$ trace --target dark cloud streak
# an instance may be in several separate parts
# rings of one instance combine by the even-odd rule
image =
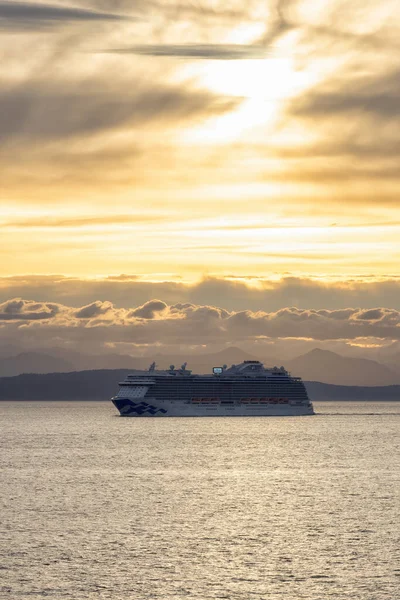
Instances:
[[[264,46],[232,44],[160,44],[152,45],[137,45],[126,48],[104,50],[101,52],[123,54],[130,54],[160,57],[188,58],[210,60],[234,60],[257,59],[263,59],[267,57],[268,53],[268,49]]]
[[[112,21],[121,21],[131,19],[132,17],[110,13],[100,12],[82,8],[64,6],[53,4],[30,2],[19,2],[0,0],[0,30],[6,31],[9,30],[14,31],[19,29],[24,30],[32,28],[52,27],[69,22],[89,22]]]
[[[169,86],[144,84],[136,83],[136,89],[131,91],[126,88],[125,82],[114,82],[111,89],[105,82],[88,80],[84,82],[32,82],[0,91],[0,138],[3,142],[9,138],[54,139],[92,133],[125,125],[138,126],[154,122],[183,119],[209,111],[209,114],[223,112],[237,105],[238,99],[220,98],[206,91],[192,91]]]
[[[358,115],[370,114],[374,117],[387,119],[398,118],[400,114],[400,69],[396,69],[374,77],[363,78],[350,82],[346,80],[329,83],[331,89],[316,89],[305,95],[293,105],[292,111],[298,115],[312,118],[319,117],[327,118],[335,116],[349,115],[354,112]]]
[[[172,2],[166,2],[163,0],[135,0],[135,3],[130,0],[90,0],[90,5],[94,6],[97,10],[108,11],[117,9],[123,11],[130,11],[133,7],[142,13],[159,11],[168,17],[177,20],[182,18],[182,16],[189,16],[208,19],[244,19],[248,18],[248,10],[244,5],[242,9],[228,8],[226,5],[220,9],[215,5],[200,1]]]

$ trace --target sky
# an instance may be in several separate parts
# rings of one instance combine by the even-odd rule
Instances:
[[[113,348],[136,354],[157,349],[222,347],[231,344],[305,340],[311,347],[324,343],[398,349],[400,327],[400,13],[397,0],[257,1],[102,0],[0,1],[0,342],[13,348],[87,344],[92,351]]]

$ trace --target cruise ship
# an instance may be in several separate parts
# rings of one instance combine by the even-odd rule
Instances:
[[[120,382],[118,394],[111,401],[119,411],[120,415],[126,417],[160,417],[249,416],[293,416],[314,414],[313,406],[308,396],[307,391],[300,377],[293,377],[282,367],[265,368],[261,361],[249,360],[237,365],[214,367],[212,373],[208,375],[192,374],[185,363],[177,370],[173,365],[167,370],[157,370],[155,363],[151,364],[149,370],[128,375],[124,381]]]

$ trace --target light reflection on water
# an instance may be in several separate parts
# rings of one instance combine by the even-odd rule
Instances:
[[[117,417],[111,403],[7,403],[1,403],[2,530],[0,566],[0,598],[127,599],[256,599],[315,600],[355,598],[359,600],[395,600],[398,596],[400,577],[399,530],[400,484],[400,403],[316,403],[317,416],[280,418],[124,419]]]

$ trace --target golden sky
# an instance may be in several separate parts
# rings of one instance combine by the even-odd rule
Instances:
[[[0,0],[0,338],[7,343],[39,344],[39,328],[45,345],[80,344],[86,339],[96,348],[110,344],[127,344],[132,352],[150,344],[190,345],[194,331],[209,344],[292,338],[368,348],[399,343],[400,299],[400,13],[397,0],[242,1],[116,0],[49,0],[45,2]]]
[[[400,119],[400,24],[397,0],[241,2],[140,2],[96,0],[45,3],[0,1],[0,49],[1,213],[0,275],[59,273],[87,277],[126,273],[161,279],[175,275],[192,282],[206,275],[276,277],[288,274],[326,278],[398,274],[400,261]]]

